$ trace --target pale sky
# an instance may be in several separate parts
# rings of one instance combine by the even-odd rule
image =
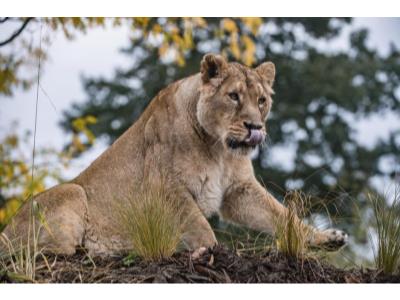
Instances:
[[[61,112],[69,107],[73,101],[81,101],[86,98],[80,81],[81,75],[90,76],[101,76],[112,77],[115,67],[129,63],[131,60],[118,52],[119,48],[128,44],[128,28],[89,29],[87,34],[79,34],[75,40],[71,41],[66,40],[62,34],[58,34],[50,46],[46,46],[44,50],[49,54],[51,59],[45,66],[41,79],[41,85],[52,100],[56,108],[56,111],[42,91],[39,95],[37,146],[51,146],[57,149],[61,149],[65,142],[65,136],[58,124],[61,118]],[[320,46],[332,49],[346,49],[348,32],[354,28],[367,27],[370,31],[369,45],[377,49],[384,54],[389,48],[389,43],[393,42],[400,48],[400,18],[356,18],[351,26],[343,32],[343,36],[332,44]],[[26,91],[17,91],[11,99],[0,96],[0,136],[3,136],[10,131],[10,123],[15,120],[19,123],[18,131],[20,132],[26,129],[33,129],[36,87]],[[400,121],[396,116],[389,114],[384,117],[380,116],[367,120],[361,120],[357,125],[359,140],[368,145],[372,145],[378,138],[387,137],[390,131],[400,128]],[[75,167],[69,171],[67,176],[71,178],[75,176],[104,150],[104,146],[99,140],[97,147],[75,163]],[[274,157],[277,163],[285,163],[288,154],[280,152],[280,156]],[[0,33],[0,41],[8,33],[4,31]],[[39,32],[35,40],[39,41]]]

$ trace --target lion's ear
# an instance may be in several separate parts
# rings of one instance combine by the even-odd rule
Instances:
[[[260,65],[255,69],[256,71],[271,88],[273,84],[275,77],[275,65],[271,62],[265,62]]]
[[[211,81],[213,79],[223,79],[225,76],[227,69],[228,65],[226,61],[221,55],[211,54],[205,54],[201,62],[200,70],[203,83],[207,83]]]

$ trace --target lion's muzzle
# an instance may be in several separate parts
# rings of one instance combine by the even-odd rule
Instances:
[[[265,135],[263,131],[259,129],[251,129],[249,135],[244,141],[244,142],[250,146],[255,146],[262,143],[264,141],[265,137]]]

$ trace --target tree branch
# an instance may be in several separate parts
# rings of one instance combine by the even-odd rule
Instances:
[[[25,20],[20,28],[12,34],[9,38],[4,41],[0,42],[0,47],[5,46],[7,44],[12,42],[15,38],[19,36],[31,20],[34,18],[30,17],[26,19]]]

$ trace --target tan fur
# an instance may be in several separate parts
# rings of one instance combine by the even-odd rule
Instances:
[[[180,187],[177,198],[194,217],[184,236],[184,241],[189,250],[216,244],[215,236],[205,217],[219,213],[224,219],[258,230],[275,233],[274,216],[285,213],[285,208],[256,180],[250,158],[251,148],[231,149],[226,142],[231,138],[242,142],[250,132],[243,123],[261,124],[265,133],[265,123],[272,104],[272,86],[275,76],[275,67],[270,61],[253,70],[237,63],[227,63],[221,56],[209,54],[202,59],[200,73],[176,82],[161,90],[136,122],[80,175],[69,183],[56,186],[34,198],[44,209],[52,235],[42,231],[39,244],[53,251],[71,254],[78,245],[86,247],[91,253],[112,253],[129,247],[127,240],[113,225],[112,203],[123,199],[135,192],[135,188],[147,179],[150,183],[159,180],[161,172],[167,179],[167,184],[176,192],[176,187]],[[27,229],[29,209],[27,205],[4,232],[8,235],[21,236]],[[316,231],[314,243],[323,243],[338,239],[329,234]],[[229,95],[233,91],[241,97],[239,103],[232,100]],[[265,103],[259,104],[260,97],[265,97]]]

